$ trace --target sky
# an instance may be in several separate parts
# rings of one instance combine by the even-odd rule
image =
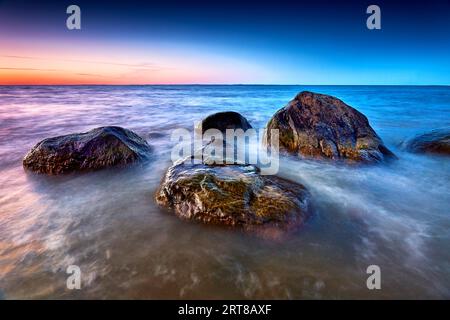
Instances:
[[[200,1],[196,0],[149,2],[131,0],[123,1],[40,1],[0,1],[0,84],[254,84],[357,85],[450,85],[450,1],[326,1],[322,0],[286,2],[282,0],[267,2],[220,0]],[[81,8],[81,30],[68,30],[66,26],[66,8],[73,3]],[[367,7],[375,3],[381,8],[381,30],[370,30],[366,27]]]

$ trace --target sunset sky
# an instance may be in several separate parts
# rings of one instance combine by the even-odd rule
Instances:
[[[420,4],[390,1],[378,3],[382,11],[382,30],[370,30],[366,29],[366,7],[372,3],[361,1],[338,4],[334,1],[313,1],[309,4],[290,4],[277,1],[272,4],[248,2],[218,1],[166,1],[162,4],[145,4],[140,1],[0,1],[0,84],[236,84],[450,84],[450,1],[424,1]],[[66,26],[66,7],[71,4],[79,4],[82,14],[82,30],[68,30]]]

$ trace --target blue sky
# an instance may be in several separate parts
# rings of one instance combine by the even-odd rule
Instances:
[[[374,2],[362,1],[257,2],[211,1],[167,1],[156,3],[129,0],[127,1],[0,1],[0,40],[4,44],[0,49],[0,83],[7,83],[9,79],[32,82],[42,79],[50,83],[226,83],[307,84],[450,84],[450,1],[378,1]],[[82,30],[70,31],[65,28],[65,9],[70,3],[79,5],[82,12]],[[366,25],[366,7],[371,4],[378,4],[381,9],[382,30],[367,30]]]

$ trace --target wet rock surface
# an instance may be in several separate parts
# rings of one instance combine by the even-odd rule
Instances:
[[[366,116],[337,98],[327,95],[304,91],[299,94],[283,108],[276,112],[267,125],[268,133],[266,137],[266,143],[270,145],[270,129],[279,129],[280,145],[280,150],[303,157],[339,160],[350,162],[373,163],[395,158],[394,154],[384,145],[381,139],[371,127]]]
[[[226,129],[241,129],[245,131],[252,128],[250,124],[247,119],[240,114],[236,112],[230,111],[220,112],[210,115],[203,119],[201,123],[202,127],[202,133],[210,129],[216,129],[222,132],[223,135],[225,135]]]
[[[304,186],[273,176],[264,176],[259,174],[259,170],[254,165],[217,165],[195,164],[189,160],[179,161],[169,168],[156,195],[157,203],[163,206],[172,208],[180,218],[211,224],[218,224],[230,226],[240,226],[247,230],[254,230],[265,227],[275,228],[279,230],[290,230],[303,224],[311,213],[310,194]]]
[[[404,143],[404,146],[408,151],[418,153],[428,153],[444,155],[450,155],[450,129],[437,129],[432,131],[418,136]]]
[[[220,152],[216,156],[222,164],[228,157],[228,163],[232,162],[237,163],[245,162],[245,159],[239,159],[239,161],[232,161],[238,158],[238,151],[243,151],[247,147],[249,147],[249,143],[245,138],[237,140],[237,143],[234,143],[234,138],[227,142],[226,130],[229,129],[235,130],[240,129],[244,132],[235,132],[236,136],[243,133],[250,129],[253,129],[247,119],[239,113],[231,111],[224,112],[220,112],[212,114],[203,119],[201,123],[201,133],[204,134],[203,139],[203,147],[195,152],[204,152],[209,154],[210,150],[216,149]],[[219,135],[209,133],[204,133],[210,129],[217,129],[221,134]],[[228,156],[227,153],[227,148],[228,150]]]
[[[79,133],[49,138],[43,140],[30,150],[23,160],[23,165],[25,169],[39,173],[51,174],[53,175],[81,171],[96,170],[108,167],[117,166],[122,166],[147,159],[152,149],[145,140],[133,132],[120,127],[109,126],[96,128],[86,133]]]

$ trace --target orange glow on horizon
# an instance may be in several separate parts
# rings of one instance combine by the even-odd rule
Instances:
[[[260,73],[260,69],[246,62],[234,60],[218,55],[214,55],[200,50],[184,49],[175,50],[171,48],[163,50],[155,50],[150,48],[136,47],[124,49],[118,45],[104,44],[88,44],[73,46],[63,45],[57,46],[53,43],[27,44],[14,42],[6,44],[4,48],[0,49],[0,85],[81,85],[94,84],[116,85],[139,84],[183,84],[244,83]]]
[[[0,70],[0,85],[90,85],[113,85],[166,84],[200,83],[208,83],[208,79],[202,80],[198,78],[180,77],[177,79],[162,75],[161,77],[149,78],[135,78],[128,80],[130,78],[106,77],[100,77],[95,75],[83,74],[68,74],[60,71],[56,72],[13,70]]]

